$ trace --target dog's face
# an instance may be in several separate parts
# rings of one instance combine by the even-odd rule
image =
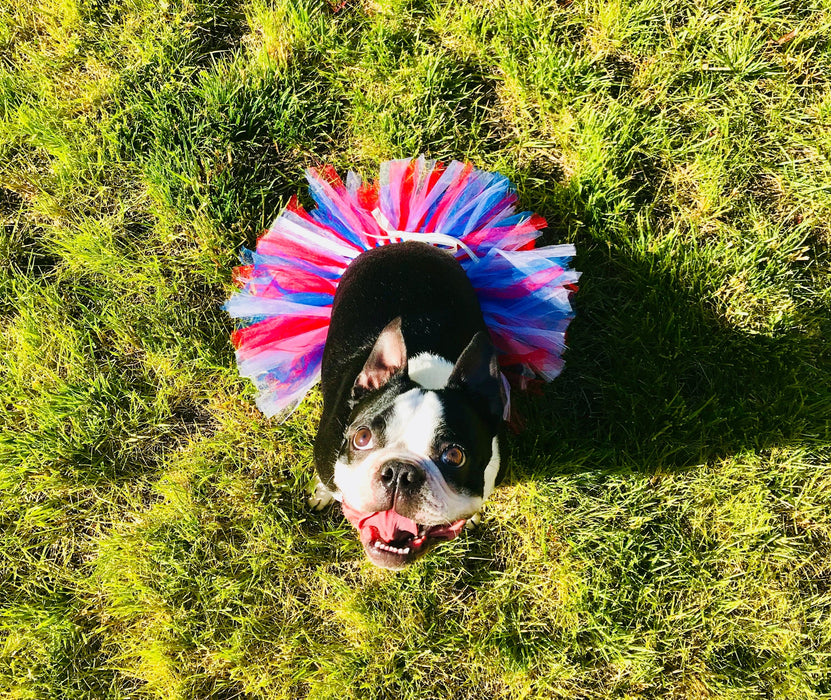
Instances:
[[[354,386],[352,409],[334,470],[334,481],[341,495],[344,514],[358,528],[365,551],[372,562],[386,568],[401,568],[419,557],[437,542],[455,538],[468,518],[477,513],[492,490],[499,468],[499,453],[496,433],[502,417],[503,399],[499,372],[492,345],[484,332],[476,334],[455,365],[435,356],[418,356],[408,361],[398,318],[383,331]]]

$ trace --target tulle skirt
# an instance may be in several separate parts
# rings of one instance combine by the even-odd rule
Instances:
[[[562,370],[566,328],[573,317],[571,301],[580,274],[567,266],[575,252],[573,245],[534,247],[546,220],[534,213],[514,211],[517,197],[506,176],[473,168],[471,164],[453,161],[446,166],[423,157],[382,162],[379,181],[365,184],[350,170],[344,183],[331,166],[308,170],[306,175],[316,208],[308,212],[293,198],[257,243],[255,251],[244,249],[233,277],[239,289],[224,306],[238,324],[232,336],[240,375],[252,379],[258,390],[257,405],[266,416],[287,416],[319,378],[335,289],[348,264],[364,250],[407,240],[419,240],[451,251],[465,270],[474,286],[504,373],[521,386],[532,376],[552,381]]]

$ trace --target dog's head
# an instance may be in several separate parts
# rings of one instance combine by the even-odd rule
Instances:
[[[351,413],[335,466],[334,481],[341,495],[344,514],[359,531],[363,546],[372,563],[385,568],[402,568],[426,552],[433,544],[457,536],[467,520],[479,511],[494,485],[499,469],[498,428],[502,418],[504,398],[494,349],[485,331],[476,334],[454,364],[436,356],[422,354],[408,360],[399,318],[383,329],[353,387]]]

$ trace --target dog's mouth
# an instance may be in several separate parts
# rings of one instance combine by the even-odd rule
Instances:
[[[365,552],[371,561],[378,566],[391,569],[400,569],[412,562],[438,542],[452,540],[460,533],[466,521],[462,519],[449,524],[429,526],[420,524],[391,510],[371,513],[364,513],[351,508],[347,503],[342,503],[343,513],[350,523],[358,529]]]

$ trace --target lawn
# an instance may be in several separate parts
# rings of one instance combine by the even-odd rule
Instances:
[[[831,4],[821,0],[0,0],[0,697],[17,699],[518,698],[831,699]],[[481,526],[399,573],[373,568],[338,510],[315,513],[304,504],[320,398],[314,392],[284,424],[264,418],[253,405],[253,388],[237,374],[223,301],[232,292],[231,268],[296,191],[308,205],[303,168],[328,163],[372,177],[382,160],[423,154],[502,172],[514,180],[521,204],[548,219],[544,243],[576,243],[582,276],[564,373],[538,395],[515,397],[526,427],[508,440],[509,474],[485,509]]]

